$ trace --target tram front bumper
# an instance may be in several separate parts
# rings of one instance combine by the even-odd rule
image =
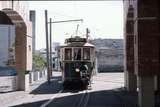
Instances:
[[[89,80],[86,78],[66,78],[65,81],[70,82],[76,82],[85,81]]]

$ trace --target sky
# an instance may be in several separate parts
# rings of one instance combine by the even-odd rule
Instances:
[[[78,24],[79,26],[78,31],[78,35],[82,36],[80,37],[85,37],[84,33],[85,35],[86,28],[90,28],[90,37],[91,39],[98,38],[111,38],[116,39],[123,38],[123,2],[119,0],[117,1],[29,1],[29,10],[36,10],[36,48],[37,50],[46,47],[45,30],[45,19],[44,10],[48,10],[48,21],[50,17],[51,19],[52,17],[52,21],[63,21],[68,20],[83,19],[83,22],[76,22],[56,23],[52,24],[52,41],[56,42],[60,42],[62,45],[64,42],[65,38],[71,37],[71,35],[74,35],[76,31],[77,27]]]

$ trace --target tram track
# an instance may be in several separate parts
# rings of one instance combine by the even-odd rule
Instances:
[[[83,107],[87,107],[88,105],[89,100],[90,96],[90,93],[87,92],[87,94],[85,102]]]
[[[83,91],[78,90],[74,90],[70,89],[72,90],[61,90],[56,94],[52,96],[49,100],[40,106],[41,107],[67,107],[65,106],[74,107],[88,107],[90,104],[90,106],[95,103],[93,102],[98,100],[96,100],[91,96],[97,95],[95,91],[95,93],[89,90],[83,90]],[[115,100],[116,102],[117,103],[111,102],[104,103],[104,105],[110,106],[114,105],[113,106],[117,105],[123,107],[129,107],[128,104],[129,106],[128,102],[126,105],[126,99],[125,99],[122,97],[123,93],[121,94],[119,94],[118,90],[109,90],[111,91],[106,92],[110,95],[111,99]],[[109,83],[121,83],[120,81],[116,81],[106,80],[107,79],[102,80],[98,78],[95,81],[99,83],[100,82],[102,82],[102,84]],[[97,103],[100,104],[101,106],[101,103]]]
[[[77,105],[77,106],[74,107],[87,107],[89,101],[90,95],[88,91],[89,90],[85,90],[82,95]]]
[[[76,98],[76,100],[73,106],[74,107],[87,107],[90,96],[89,92],[87,91],[89,90],[86,90],[84,91],[79,94],[80,96]],[[49,103],[53,103],[59,96],[60,98],[60,95],[64,92],[66,91],[64,90],[60,90],[57,94],[53,95],[49,100],[43,103],[40,107],[49,107],[47,106],[51,104]],[[77,94],[72,94],[74,95],[78,94],[76,93]]]
[[[46,107],[58,97],[60,96],[60,94],[65,90],[62,90],[64,89],[60,90],[57,94],[53,95],[50,99],[41,105],[40,107]]]

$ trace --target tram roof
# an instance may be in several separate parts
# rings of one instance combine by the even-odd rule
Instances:
[[[70,43],[61,45],[61,47],[96,47],[92,44],[87,42],[86,43],[82,43],[78,42],[79,43],[75,42]]]
[[[82,38],[78,36],[74,36],[76,37],[67,38],[65,41],[65,44],[61,45],[61,47],[96,47],[94,45],[86,41],[88,40],[86,38]]]

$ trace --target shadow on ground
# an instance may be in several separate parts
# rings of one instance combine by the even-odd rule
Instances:
[[[58,93],[60,89],[61,91],[62,87],[61,76],[56,76],[58,77],[53,77],[52,76],[51,81],[49,84],[47,81],[36,88],[32,91],[31,90],[30,94],[51,94]]]
[[[125,91],[122,89],[114,89],[112,90],[106,90],[90,92],[89,96],[90,94],[88,105],[87,107],[138,107],[137,104],[137,93],[135,92],[130,93]],[[77,93],[78,94],[73,95],[60,97],[53,100],[47,107],[76,107],[78,103],[79,102],[82,95]],[[11,107],[38,107],[48,100],[44,100],[44,101],[35,102],[26,104],[24,104],[13,106]]]
[[[94,91],[89,94],[90,95],[87,107],[138,107],[138,96],[137,92],[128,92],[123,89],[125,88],[114,88],[116,89],[108,90]],[[78,102],[79,102],[82,95],[84,95],[77,92],[81,90],[73,89],[70,87],[73,90],[64,90],[63,93],[70,92],[75,93],[74,95],[70,95],[61,97],[58,97],[55,99],[47,106],[45,107],[77,107]],[[61,76],[57,76],[59,77],[53,77],[50,84],[47,83],[49,82],[46,82],[42,84],[30,93],[31,94],[51,94],[58,93],[62,88]],[[49,99],[47,100],[43,100],[35,102],[31,102],[23,104],[12,106],[13,107],[39,107],[46,102],[50,100]],[[155,102],[156,100],[156,106],[154,107],[160,107],[160,94],[157,94],[156,92]]]
[[[138,107],[138,102],[137,104],[138,98],[137,100],[138,96],[137,92],[129,92],[125,91],[121,88],[116,88],[118,89],[108,90],[104,90],[100,91],[90,92],[90,95],[87,107]],[[78,102],[79,102],[82,95],[83,94],[76,94],[74,95],[66,96],[57,98],[55,99],[47,106],[45,107],[77,107]],[[49,100],[42,100],[44,101],[40,101],[31,103],[24,104],[13,106],[11,107],[38,107]],[[154,107],[160,107],[160,103],[159,98],[160,100],[160,95],[156,95],[156,106]]]
[[[32,91],[31,90],[30,94],[53,94],[57,93],[61,90],[63,90],[63,93],[69,92],[74,93],[76,93],[80,91],[85,90],[81,87],[82,86],[75,83],[71,83],[67,85],[67,88],[66,86],[64,90],[63,84],[62,86],[61,76],[56,76],[58,77],[53,77],[52,76],[51,81],[49,84],[47,81],[40,85]]]

